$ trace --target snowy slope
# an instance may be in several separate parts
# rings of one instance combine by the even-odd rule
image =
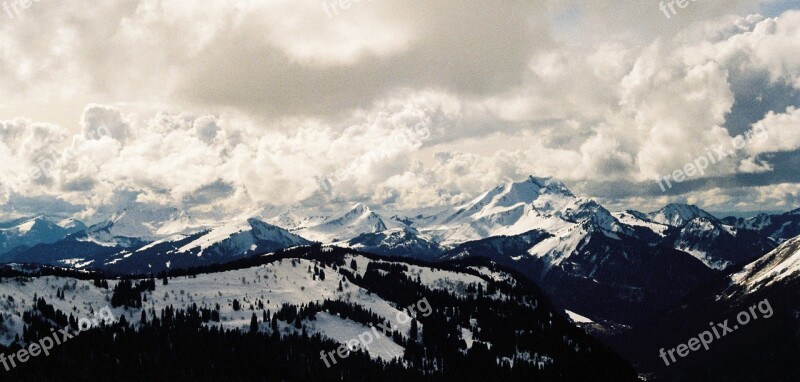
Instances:
[[[670,227],[669,225],[652,221],[647,215],[637,211],[627,210],[628,211],[614,212],[611,214],[622,223],[631,226],[642,227],[652,231],[660,236],[664,236],[666,232]]]
[[[154,291],[142,291],[141,307],[112,307],[116,320],[124,315],[133,328],[141,327],[140,316],[152,324],[163,311],[194,309],[214,312],[190,325],[251,331],[251,317],[256,317],[255,329],[274,338],[282,337],[287,341],[304,341],[319,334],[325,340],[324,349],[336,349],[336,344],[350,345],[371,332],[370,341],[356,344],[374,360],[398,361],[402,369],[421,371],[420,375],[440,374],[442,358],[465,365],[476,361],[469,351],[491,351],[477,367],[478,372],[495,364],[501,372],[511,365],[522,366],[521,375],[562,375],[561,380],[585,380],[585,376],[602,376],[600,380],[635,381],[635,371],[600,343],[587,335],[568,321],[562,310],[557,310],[537,288],[524,279],[496,269],[493,264],[472,261],[467,264],[449,264],[446,269],[416,265],[353,253],[349,250],[315,245],[259,257],[257,264],[226,268],[210,268],[186,277],[172,277],[166,286],[156,279]],[[64,277],[46,276],[42,277],[8,277],[0,280],[0,343],[9,344],[22,337],[24,317],[41,317],[44,310],[32,311],[34,297],[41,297],[56,310],[72,314],[76,319],[93,318],[93,313],[110,304],[117,280],[108,280],[109,290],[99,287],[93,282]],[[303,361],[319,366],[328,363],[318,355],[318,348],[313,348]],[[98,330],[93,334],[105,336],[112,342],[118,337],[109,331]],[[132,331],[125,334],[145,340],[148,333]],[[189,329],[182,324],[176,324],[175,330]],[[264,316],[276,319],[274,327]],[[392,333],[381,332],[388,324]],[[461,380],[444,376],[443,380]]]
[[[156,291],[147,293],[145,309],[159,311],[169,306],[178,308],[196,304],[200,307],[220,306],[221,324],[224,328],[247,330],[253,311],[248,307],[260,300],[264,305],[264,310],[277,311],[285,304],[296,306],[322,302],[327,299],[353,302],[375,313],[389,323],[404,337],[408,336],[410,322],[399,319],[406,307],[384,299],[357,285],[345,282],[338,289],[346,268],[334,268],[314,260],[300,259],[280,259],[257,267],[186,277],[171,278],[168,285],[157,284]],[[72,313],[76,318],[93,317],[91,313],[110,305],[112,291],[96,287],[93,282],[62,277],[46,276],[25,279],[19,278],[0,279],[0,312],[8,317],[0,323],[0,343],[8,345],[16,335],[21,335],[23,326],[21,313],[31,305],[34,296],[43,297],[58,310]],[[407,265],[407,275],[429,288],[441,290],[465,298],[470,285],[488,289],[488,281],[472,274]],[[321,311],[313,321],[306,321],[311,334],[319,333],[328,338],[344,343],[371,329],[364,324]],[[404,348],[384,336],[367,349],[372,356],[388,360],[403,356]],[[345,255],[344,264],[357,264],[357,274],[363,277],[371,263],[396,264],[400,263],[369,259],[359,255]],[[142,309],[119,307],[111,309],[117,319],[124,314],[129,322],[136,322]],[[319,267],[328,275],[323,281],[308,271],[314,267]],[[281,331],[288,333],[296,330],[289,322],[280,322]],[[242,310],[234,310],[232,302],[235,298],[241,302]],[[66,295],[63,300],[56,297],[56,292],[60,287]],[[504,295],[498,291],[495,298],[502,300]],[[111,290],[118,281],[109,281]],[[267,331],[269,326],[262,323],[261,329]]]
[[[172,278],[167,286],[158,285],[156,292],[148,296],[147,309],[154,308],[158,311],[170,305],[180,307],[195,303],[199,306],[221,305],[222,326],[228,328],[246,328],[249,324],[252,311],[248,309],[234,311],[231,302],[235,299],[239,299],[246,308],[257,299],[264,301],[265,308],[275,312],[285,303],[297,306],[311,302],[320,302],[326,299],[349,299],[354,296],[367,295],[365,290],[350,284],[341,291],[337,290],[339,278],[334,276],[335,271],[329,268],[324,270],[332,274],[325,280],[312,280],[312,275],[307,272],[308,267],[315,265],[309,260],[299,260],[294,264],[289,260],[281,260],[264,266],[227,272],[199,275],[195,278]],[[57,309],[70,312],[79,317],[89,317],[91,310],[97,311],[110,303],[111,291],[95,287],[92,282],[49,276],[33,279],[29,281],[3,280],[0,284],[0,311],[15,316],[25,307],[31,304],[34,294],[43,297]],[[395,320],[399,308],[373,295],[370,299],[365,299],[363,304],[376,308],[375,312],[388,320]],[[22,325],[6,326],[0,341],[5,344],[22,331]],[[118,307],[113,310],[118,318],[124,313],[129,320],[140,316],[142,310]],[[328,326],[318,328],[324,333],[335,330],[338,325],[347,325],[344,319],[332,319]],[[55,297],[56,288],[65,289],[65,301]],[[111,290],[116,282],[110,282]],[[21,322],[21,318],[11,322]]]
[[[203,255],[207,250],[224,245],[227,251],[243,253],[247,251],[256,251],[260,243],[276,243],[283,248],[293,246],[311,244],[308,241],[281,228],[263,222],[253,217],[245,220],[231,222],[211,230],[206,234],[180,248],[178,252],[194,252],[198,257]]]
[[[732,282],[750,291],[766,286],[791,279],[800,279],[800,236],[787,241],[774,250],[755,261],[749,264],[740,271],[730,276]]]

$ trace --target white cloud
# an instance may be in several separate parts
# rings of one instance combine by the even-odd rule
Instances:
[[[92,6],[41,2],[13,22],[0,25],[0,95],[15,102],[58,102],[79,97],[97,100],[75,114],[76,124],[53,125],[20,118],[1,122],[0,175],[14,178],[30,172],[44,156],[55,158],[51,176],[38,178],[17,189],[17,195],[56,197],[89,213],[110,210],[135,201],[197,210],[234,212],[265,205],[301,203],[329,206],[355,199],[404,207],[463,202],[500,182],[532,174],[556,176],[574,185],[579,192],[604,197],[592,182],[624,182],[635,189],[610,204],[649,203],[643,196],[659,175],[669,174],[740,133],[729,128],[730,113],[738,107],[737,91],[752,78],[766,77],[765,98],[776,85],[800,89],[799,27],[800,11],[788,12],[776,18],[731,15],[755,2],[749,1],[697,3],[666,23],[656,5],[630,2],[631,13],[593,1],[556,6],[546,1],[494,3],[364,1],[329,17],[321,4],[286,1],[213,0],[200,5],[180,0],[115,0]],[[767,174],[782,168],[772,154],[795,152],[800,146],[798,108],[781,109],[749,117],[770,133],[767,140],[750,142],[739,157],[710,167],[702,178],[727,179],[743,174]],[[716,188],[697,193],[716,205],[777,201],[755,187],[747,197]],[[556,40],[550,33],[554,18],[574,6],[579,33],[570,41]],[[321,188],[318,177],[332,178],[332,189]]]
[[[781,113],[770,112],[765,118],[754,125],[754,130],[758,136],[746,147],[747,151],[753,155],[786,151],[794,151],[800,148],[800,109],[790,107],[785,112]]]

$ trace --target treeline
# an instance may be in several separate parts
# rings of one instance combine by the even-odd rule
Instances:
[[[3,375],[10,380],[38,381],[43,380],[81,381],[94,380],[138,381],[142,380],[243,381],[411,381],[488,381],[581,380],[572,378],[580,373],[557,369],[541,370],[523,365],[512,368],[506,365],[486,361],[485,349],[477,348],[454,358],[460,361],[449,365],[442,364],[439,369],[432,372],[407,367],[406,361],[398,360],[388,362],[373,358],[360,351],[338,359],[336,364],[329,368],[320,359],[320,352],[336,350],[339,344],[316,335],[286,333],[281,335],[271,332],[248,332],[226,329],[213,325],[203,325],[199,311],[192,307],[187,311],[167,308],[155,315],[148,314],[136,330],[124,317],[117,324],[96,328],[83,332],[52,350],[49,356],[34,357]],[[624,381],[627,379],[611,379],[609,371],[601,371],[591,381]],[[7,353],[13,349],[1,349]]]
[[[628,363],[566,320],[553,308],[539,289],[523,280],[513,285],[493,280],[474,272],[486,282],[471,284],[459,291],[425,286],[409,265],[372,262],[359,274],[356,261],[346,262],[345,256],[350,250],[311,247],[276,254],[297,264],[298,257],[315,261],[316,277],[342,274],[344,282],[358,286],[392,303],[401,310],[408,306],[417,312],[408,333],[393,332],[389,336],[406,350],[399,359],[387,362],[359,351],[343,358],[330,368],[320,358],[320,352],[336,351],[340,344],[311,333],[306,325],[323,311],[367,325],[385,323],[384,317],[349,301],[325,301],[297,306],[285,304],[273,314],[265,310],[261,300],[250,304],[252,315],[249,329],[224,329],[219,324],[219,307],[199,307],[193,304],[182,309],[170,306],[159,311],[143,309],[138,317],[121,318],[117,324],[88,330],[57,349],[47,358],[33,359],[8,374],[14,380],[155,380],[342,381],[532,381],[636,381],[636,373]],[[155,287],[155,280],[151,277],[142,281],[122,280],[114,288],[112,303],[136,308]],[[63,317],[38,301],[26,330],[35,338],[48,323],[63,322]],[[277,261],[271,256],[248,259],[238,263]],[[234,309],[247,309],[235,298]],[[424,313],[418,304],[423,298],[427,305]],[[463,266],[447,265],[451,269],[462,271]],[[60,317],[57,321],[44,315]]]
[[[93,271],[56,267],[47,265],[33,264],[0,264],[0,279],[4,278],[25,277],[36,277],[49,276],[68,277],[81,280],[87,280],[102,277],[102,273]]]

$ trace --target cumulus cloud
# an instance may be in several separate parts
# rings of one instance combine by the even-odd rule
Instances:
[[[798,183],[792,172],[800,147],[800,59],[789,52],[799,52],[800,11],[789,11],[775,17],[743,13],[755,10],[753,1],[699,1],[667,20],[654,2],[578,2],[524,1],[455,3],[450,1],[378,1],[354,3],[348,9],[330,10],[315,2],[214,0],[199,6],[180,0],[114,0],[90,7],[41,1],[0,30],[0,94],[18,104],[37,100],[57,103],[76,98],[90,98],[71,120],[60,125],[12,117],[0,123],[0,174],[6,179],[31,179],[3,191],[3,210],[23,211],[35,200],[58,200],[47,205],[87,216],[113,211],[132,203],[173,206],[198,212],[233,213],[274,203],[330,208],[357,200],[398,209],[461,203],[501,182],[536,175],[559,177],[578,192],[620,207],[635,207],[687,198],[722,208],[740,208],[747,203],[796,203],[791,193],[765,195],[771,183],[786,189]],[[728,149],[736,137],[767,130],[768,138],[752,140],[696,176],[663,193],[654,182],[722,145]],[[564,39],[567,19],[574,38]],[[47,176],[30,176],[38,169]]]

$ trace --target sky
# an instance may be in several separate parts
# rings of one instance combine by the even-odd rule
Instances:
[[[557,177],[578,195],[593,198],[610,209],[654,210],[670,202],[693,203],[714,212],[784,211],[800,207],[800,2],[779,0],[623,0],[613,1],[533,0],[518,1],[358,0],[109,0],[96,3],[54,0],[1,0],[0,23],[0,217],[47,213],[99,220],[125,207],[172,207],[200,214],[227,216],[270,205],[328,211],[357,202],[388,210],[414,210],[463,203],[497,185],[532,175]]]

